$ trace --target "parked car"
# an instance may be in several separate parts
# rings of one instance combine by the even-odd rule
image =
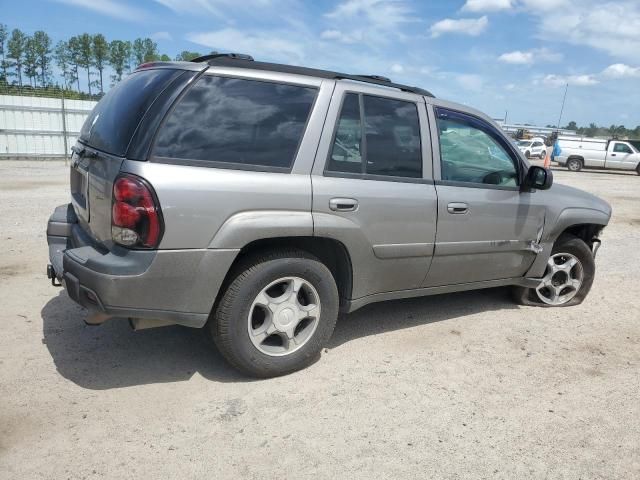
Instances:
[[[525,156],[528,159],[533,156],[542,159],[544,159],[546,155],[546,147],[543,138],[535,138],[530,140],[521,140],[517,142],[518,148]]]
[[[631,142],[619,140],[611,140],[582,137],[559,137],[557,141],[560,153],[554,157],[554,161],[572,171],[579,171],[583,168],[592,168],[626,170],[635,170],[640,176],[640,154],[637,148]]]
[[[349,313],[372,302],[499,286],[512,286],[515,300],[526,305],[565,306],[580,304],[591,288],[600,233],[609,220],[612,209],[605,201],[580,190],[552,184],[552,172],[530,164],[490,118],[472,108],[438,99],[423,89],[394,83],[388,79],[259,62],[240,55],[212,55],[189,62],[156,62],[144,64],[102,98],[82,128],[71,162],[71,204],[56,208],[47,225],[51,282],[63,284],[70,298],[90,310],[86,322],[97,325],[113,317],[128,318],[135,329],[174,324],[208,329],[225,358],[242,372],[261,377],[281,375],[309,365],[331,337],[339,312]]]

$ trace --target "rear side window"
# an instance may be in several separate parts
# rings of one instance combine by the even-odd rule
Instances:
[[[153,156],[188,161],[205,162],[213,165],[222,163],[231,165],[267,167],[289,169],[293,162],[317,93],[315,88],[287,85],[268,82],[205,75],[184,95],[159,131]]]
[[[334,141],[328,164],[327,171],[333,172],[354,173],[383,176],[418,178],[422,177],[422,160],[419,121],[417,107],[414,103],[387,98],[349,93],[345,97],[336,129]]]
[[[124,156],[132,136],[145,113],[156,98],[171,81],[184,72],[179,70],[163,69],[136,71],[109,91],[98,103],[86,120],[81,130],[79,140],[99,150],[119,156]]]

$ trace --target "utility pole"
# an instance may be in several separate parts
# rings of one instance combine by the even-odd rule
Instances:
[[[564,108],[566,98],[568,87],[568,82],[565,87],[565,90],[561,107],[559,118],[557,125],[557,132],[559,133],[560,126]]]
[[[508,110],[505,110],[504,123],[506,126],[507,122]]]

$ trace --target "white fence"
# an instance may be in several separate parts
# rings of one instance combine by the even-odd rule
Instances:
[[[0,95],[0,159],[5,158],[15,159],[26,158],[61,158],[69,155],[71,147],[75,142],[84,121],[95,105],[96,101],[76,100],[54,98]]]

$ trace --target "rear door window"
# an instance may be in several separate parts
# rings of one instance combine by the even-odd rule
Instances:
[[[349,93],[345,96],[337,125],[333,145],[326,171],[382,176],[418,178],[422,178],[422,161],[419,118],[416,103],[381,97]]]
[[[185,71],[165,69],[154,69],[135,72],[111,89],[98,103],[84,123],[78,140],[95,148],[117,156],[124,156],[132,136],[145,113],[156,98],[171,81]]]
[[[315,88],[260,81],[205,75],[187,92],[169,115],[158,134],[153,154],[156,157],[203,165],[229,167],[264,167],[289,170],[292,165],[317,93]]]

